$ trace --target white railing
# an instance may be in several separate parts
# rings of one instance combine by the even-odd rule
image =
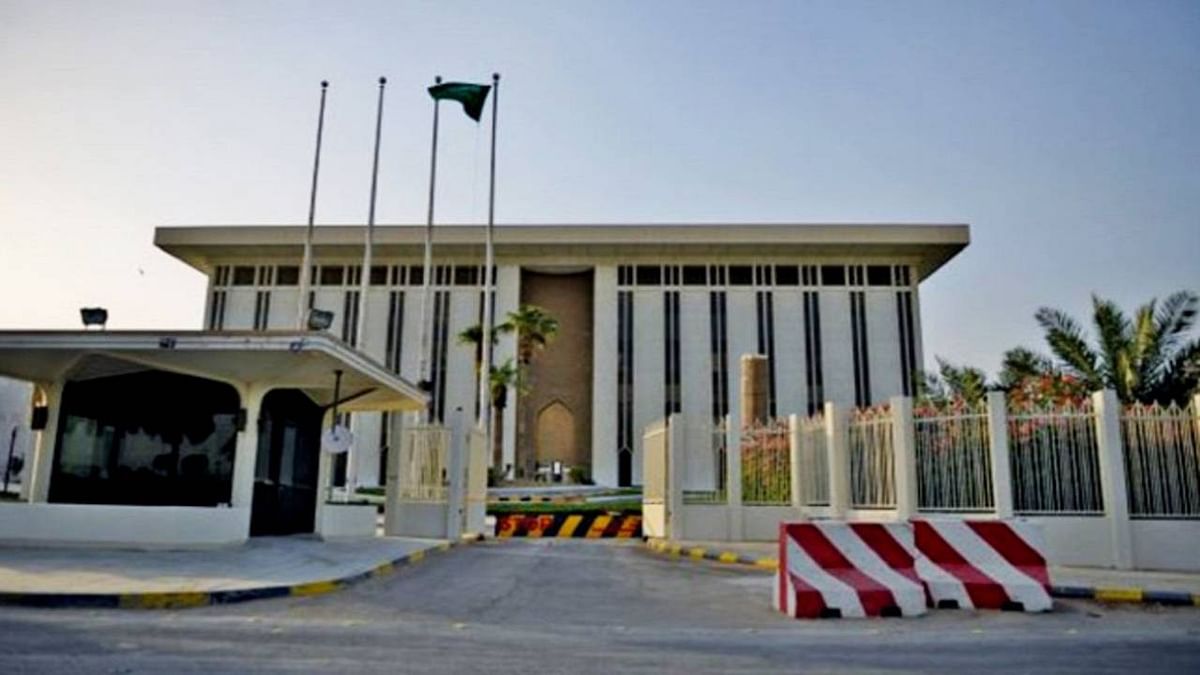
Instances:
[[[950,512],[991,512],[994,507],[987,410],[985,406],[952,405],[944,408],[929,407],[917,408],[914,413],[915,448],[918,485],[918,506],[920,510]]]
[[[889,409],[883,406],[854,410],[849,421],[850,494],[850,505],[856,508],[875,509],[893,509],[896,503],[893,439],[893,418]]]
[[[1197,419],[1198,411],[1191,407],[1148,405],[1132,405],[1124,408],[1120,417],[1121,434],[1124,451],[1130,515],[1139,518],[1169,517],[1176,518],[1200,518],[1200,423]]]
[[[398,496],[401,501],[416,502],[442,502],[448,500],[448,480],[446,463],[451,440],[450,428],[436,425],[415,425],[404,430],[403,441],[400,447]]]
[[[728,418],[717,422],[685,420],[682,434],[685,441],[685,449],[678,455],[684,463],[683,472],[684,479],[683,500],[685,504],[726,504],[728,495],[726,482],[728,471],[726,456]]]
[[[1086,402],[1053,409],[1022,408],[1009,412],[1007,423],[1010,449],[1014,511],[1020,514],[1090,515],[1103,513],[1104,509],[1100,478],[1095,414],[1090,403]]]
[[[800,462],[800,475],[802,486],[802,497],[806,506],[829,506],[829,496],[828,440],[825,419],[821,414],[800,420],[799,437],[801,445],[798,454]]]
[[[776,419],[744,429],[741,434],[742,502],[747,505],[786,505],[791,503],[791,465],[790,430],[786,420]]]

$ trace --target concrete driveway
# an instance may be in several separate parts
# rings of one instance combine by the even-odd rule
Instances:
[[[168,672],[327,671],[434,673],[791,672],[1200,672],[1200,610],[1132,606],[1106,607],[1082,601],[1059,601],[1059,610],[1049,615],[939,611],[919,619],[792,621],[769,607],[770,576],[749,569],[670,560],[653,556],[639,542],[566,540],[488,542],[465,547],[334,594],[177,611],[43,610],[0,607],[0,661],[8,672]]]

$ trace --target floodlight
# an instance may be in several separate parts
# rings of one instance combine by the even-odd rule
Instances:
[[[92,326],[99,326],[102,330],[105,326],[108,318],[108,313],[105,308],[95,307],[85,307],[80,309],[81,318],[85,328]]]
[[[309,310],[307,325],[310,330],[320,331],[329,329],[332,324],[335,314],[331,311],[322,310],[313,308]]]

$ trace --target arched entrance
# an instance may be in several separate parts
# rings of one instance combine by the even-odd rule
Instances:
[[[543,465],[558,461],[567,466],[575,464],[578,460],[577,455],[575,421],[573,413],[560,401],[556,401],[540,410],[536,422],[536,453],[538,464]]]
[[[321,424],[324,410],[301,391],[289,389],[271,391],[264,397],[258,422],[258,447],[250,532],[251,536],[280,535],[313,532],[317,499]]]

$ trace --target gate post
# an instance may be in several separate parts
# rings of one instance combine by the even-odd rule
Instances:
[[[666,469],[664,473],[666,483],[664,494],[668,538],[674,541],[683,539],[685,531],[683,498],[686,468],[684,438],[685,427],[682,414],[673,413],[667,418],[664,434]]]
[[[826,402],[824,410],[825,431],[827,439],[829,482],[829,514],[832,519],[845,519],[850,503],[849,459],[848,418],[844,407],[833,402]]]
[[[919,505],[918,480],[916,461],[916,449],[912,399],[904,396],[891,397],[890,404],[892,419],[892,439],[894,458],[893,466],[896,495],[897,520],[906,521],[918,513]]]
[[[461,537],[465,510],[464,488],[466,444],[462,407],[454,409],[451,424],[451,434],[447,465],[449,483],[446,507],[446,537],[454,542]]]
[[[987,417],[990,445],[990,462],[992,478],[993,501],[995,514],[998,519],[1012,519],[1014,511],[1013,492],[1012,487],[1010,449],[1008,441],[1007,408],[1005,393],[996,391],[987,393]]]
[[[1112,389],[1092,393],[1092,400],[1095,419],[1098,461],[1105,516],[1109,523],[1113,567],[1119,569],[1133,569],[1132,540],[1125,469],[1120,426],[1121,403]]]
[[[792,507],[800,511],[805,511],[806,499],[802,483],[803,473],[801,466],[802,459],[804,455],[803,451],[800,419],[797,414],[791,414],[787,416],[788,427],[790,483],[790,502]]]

